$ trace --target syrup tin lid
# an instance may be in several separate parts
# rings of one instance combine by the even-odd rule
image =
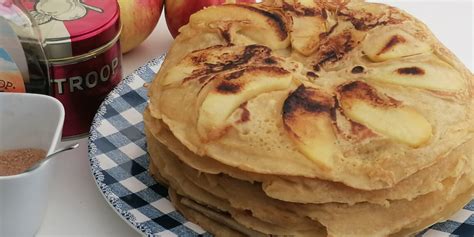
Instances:
[[[118,38],[121,29],[119,17],[119,7],[116,0],[21,0],[23,5],[29,12],[31,17],[35,19],[45,40],[45,51],[48,58],[51,62],[69,60],[87,54],[92,54]]]

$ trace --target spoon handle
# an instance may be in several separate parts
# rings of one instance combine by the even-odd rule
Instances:
[[[44,160],[56,155],[59,153],[61,153],[65,151],[71,150],[79,147],[79,144],[77,143],[70,145],[59,149],[55,151],[51,154],[47,156]]]
[[[58,154],[66,151],[74,149],[80,146],[79,145],[77,142],[76,144],[70,145],[66,147],[62,148],[61,148],[58,150],[57,150],[40,161],[29,168],[25,171],[22,173],[30,172],[34,170],[39,167],[47,161]]]

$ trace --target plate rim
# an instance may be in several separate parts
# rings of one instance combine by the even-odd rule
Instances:
[[[88,156],[91,173],[94,179],[94,182],[107,203],[114,211],[123,220],[136,231],[140,234],[150,236],[154,236],[150,228],[142,223],[136,222],[136,218],[131,212],[121,209],[122,201],[111,190],[111,189],[108,185],[104,183],[104,177],[103,170],[100,166],[100,164],[96,157],[97,150],[98,150],[94,142],[98,137],[97,128],[102,124],[103,118],[107,111],[106,106],[112,103],[115,98],[114,95],[119,95],[124,90],[126,85],[136,80],[135,75],[138,75],[142,71],[154,66],[159,66],[158,71],[165,60],[166,53],[148,61],[143,65],[134,70],[134,71],[121,80],[121,82],[111,91],[109,93],[99,107],[93,119],[88,138]]]

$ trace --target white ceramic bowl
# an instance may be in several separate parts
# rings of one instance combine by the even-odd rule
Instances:
[[[64,109],[61,103],[53,97],[33,94],[18,93],[0,93],[0,150],[27,148],[37,148],[45,150],[49,154],[53,153],[59,141],[60,141],[64,118]],[[31,237],[36,233],[41,225],[47,206],[50,180],[53,174],[54,158],[31,172],[10,176],[0,176],[0,236]]]

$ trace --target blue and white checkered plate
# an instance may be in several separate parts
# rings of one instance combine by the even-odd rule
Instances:
[[[156,182],[150,175],[148,171],[148,161],[142,114],[147,103],[147,90],[143,87],[144,83],[149,83],[159,69],[164,59],[164,55],[139,68],[132,74],[124,79],[109,95],[99,109],[94,119],[89,140],[89,156],[92,172],[98,187],[115,211],[125,220],[143,234],[150,236],[211,236],[200,227],[188,221],[175,210],[167,196],[167,188]],[[474,200],[445,222],[434,225],[419,235],[424,237],[474,236]]]

